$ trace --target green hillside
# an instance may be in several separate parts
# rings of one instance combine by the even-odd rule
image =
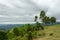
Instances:
[[[56,24],[58,25],[46,26],[45,25],[44,30],[40,30],[33,32],[32,31],[33,40],[60,40],[60,24]],[[13,30],[14,29],[10,30],[11,31],[7,34],[11,33],[10,37],[11,35],[11,39],[9,36],[10,40],[17,40],[15,39],[22,40],[27,40],[27,34],[28,36],[27,32],[26,35],[25,33],[23,37],[19,36],[17,37],[13,34]],[[23,28],[23,26],[22,29],[20,28],[17,29],[22,30],[24,31]],[[26,29],[26,28],[25,27],[25,29]]]
[[[0,40],[60,40],[60,24],[58,24],[50,26],[44,26],[46,27],[41,26],[38,22],[37,24],[33,25],[28,24],[24,25],[21,27],[13,28],[5,32],[4,31],[0,31]]]

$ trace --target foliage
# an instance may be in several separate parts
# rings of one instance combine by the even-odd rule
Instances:
[[[42,23],[36,22],[35,26],[37,27],[37,31],[38,30],[42,29],[43,26],[40,24]]]
[[[41,18],[43,23],[46,25],[51,23],[53,23],[51,24],[56,23],[56,18],[54,17],[49,18],[48,15],[47,17],[45,11],[42,10],[40,14],[40,18]]]
[[[50,20],[50,18],[46,16],[42,19],[42,21],[43,23],[48,24],[49,24]]]
[[[56,22],[56,18],[55,17],[51,17],[51,19],[50,19],[52,24]]]
[[[8,40],[7,33],[2,31],[0,31],[0,40]]]
[[[20,34],[18,28],[14,28],[13,31],[13,33],[17,36],[21,35]]]
[[[28,37],[27,38],[28,40],[32,40],[32,32],[30,30],[28,33]]]
[[[45,11],[42,10],[40,14],[40,18],[43,18],[45,15]]]

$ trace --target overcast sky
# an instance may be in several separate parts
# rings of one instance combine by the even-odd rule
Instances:
[[[49,16],[53,16],[57,18],[57,20],[60,20],[60,0],[0,0],[0,24],[7,24],[20,23],[24,23],[31,22],[29,23],[34,22],[34,16],[37,15],[39,16],[39,14],[41,10],[45,10],[48,17]]]

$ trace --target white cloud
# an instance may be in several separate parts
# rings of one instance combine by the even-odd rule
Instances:
[[[0,24],[32,24],[36,22],[34,22],[1,22]]]
[[[34,22],[34,17],[35,15],[39,15],[40,11],[41,10],[45,10],[48,16],[55,16],[59,21],[60,19],[60,0],[0,0],[0,20],[1,18],[0,22],[7,22],[10,23],[10,22],[13,23],[20,22],[18,23],[23,22]],[[6,24],[7,23],[5,23],[5,24]]]
[[[11,4],[6,1],[8,0],[0,0],[0,4],[1,4],[5,5],[9,7],[13,7],[13,5],[11,5]]]

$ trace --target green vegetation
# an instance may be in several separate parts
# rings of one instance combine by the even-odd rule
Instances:
[[[13,33],[17,36],[21,35],[20,34],[18,28],[14,28],[13,31]]]
[[[8,39],[7,34],[6,32],[0,31],[0,40],[7,40]]]
[[[52,24],[56,22],[56,18],[55,17],[51,17],[51,19],[50,19]]]
[[[42,26],[38,23],[34,24],[36,25],[27,24],[19,28],[14,28],[7,32],[8,40],[16,40],[14,39],[19,40],[23,40],[23,39],[26,40],[33,40],[33,38],[37,37],[38,33],[37,35],[37,31],[42,30]],[[24,38],[25,38],[26,39],[24,39]]]
[[[46,16],[45,11],[42,10],[40,14],[40,18],[42,18]]]
[[[6,32],[2,31],[0,31],[0,40],[41,40],[39,39],[44,40],[60,40],[60,24],[55,25],[51,26],[48,26],[44,27],[44,30],[41,29],[41,24],[39,29],[37,24],[33,25],[27,24],[19,28],[14,28]],[[30,28],[27,27],[31,26],[30,27]],[[37,26],[36,27],[36,25],[37,25]]]

